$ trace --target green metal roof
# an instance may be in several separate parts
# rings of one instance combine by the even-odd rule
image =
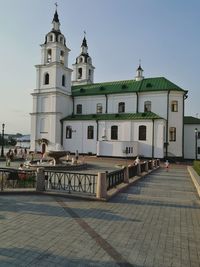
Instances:
[[[184,124],[200,124],[200,119],[190,116],[185,116],[184,119]]]
[[[80,121],[81,120],[145,120],[160,119],[164,119],[162,118],[156,114],[151,112],[146,112],[144,113],[126,113],[108,114],[98,114],[80,115],[71,115],[64,118],[60,121],[78,120]]]
[[[110,82],[98,83],[83,85],[72,86],[72,95],[75,96],[101,95],[108,94],[116,94],[123,93],[140,92],[161,91],[167,91],[171,90],[176,91],[181,91],[187,93],[187,91],[181,88],[163,77],[159,77],[155,78],[150,78],[144,79],[140,81],[133,80],[117,81]]]

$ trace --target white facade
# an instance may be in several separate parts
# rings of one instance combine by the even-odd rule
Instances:
[[[41,64],[36,66],[36,77],[37,75],[36,88],[32,93],[33,99],[33,111],[31,114],[31,150],[41,151],[41,145],[38,145],[38,140],[47,140],[49,147],[56,149],[57,144],[61,144],[65,150],[73,153],[77,150],[81,153],[88,153],[95,154],[99,156],[113,156],[123,157],[140,155],[146,157],[150,157],[163,158],[164,156],[179,157],[183,157],[183,134],[184,98],[187,92],[172,83],[164,78],[154,78],[144,79],[142,66],[138,67],[135,80],[116,82],[93,84],[94,72],[94,67],[92,64],[92,60],[88,53],[86,38],[84,37],[80,54],[76,59],[76,63],[73,65],[74,73],[72,82],[71,77],[72,70],[68,66],[69,47],[67,49],[65,37],[60,31],[60,25],[57,13],[57,10],[54,15],[52,31],[47,34],[45,38],[45,43],[41,45]]]

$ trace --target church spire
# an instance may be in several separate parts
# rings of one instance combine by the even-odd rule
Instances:
[[[52,23],[53,25],[53,30],[58,31],[60,31],[60,24],[58,15],[57,11],[57,7],[58,5],[59,4],[55,3],[56,8],[55,11]]]
[[[141,60],[139,60],[139,65],[136,71],[136,75],[135,79],[136,81],[140,81],[144,79],[143,72],[143,70],[141,66]]]

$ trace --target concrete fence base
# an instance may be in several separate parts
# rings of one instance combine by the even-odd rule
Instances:
[[[106,173],[98,173],[97,182],[97,186],[96,197],[100,199],[103,199],[101,198],[106,199],[107,197],[107,186]]]
[[[37,168],[36,176],[37,182],[36,187],[36,191],[40,192],[45,191],[45,179],[44,168]]]

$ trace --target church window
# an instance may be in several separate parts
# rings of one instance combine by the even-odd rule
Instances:
[[[114,125],[112,126],[111,127],[111,140],[118,140],[118,126]]]
[[[120,102],[118,105],[118,113],[124,113],[125,111],[125,103],[124,102]]]
[[[93,139],[94,137],[94,126],[88,126],[87,135],[87,139]]]
[[[72,137],[72,127],[70,126],[66,126],[66,139],[71,139]]]
[[[47,52],[47,61],[48,63],[52,61],[52,53],[51,49],[48,49]]]
[[[103,107],[102,109],[102,104],[100,103],[98,103],[96,107],[96,113],[98,114],[102,113]]]
[[[139,128],[139,140],[144,141],[146,140],[146,126],[144,125],[140,125]]]
[[[79,59],[79,63],[82,63],[83,61],[83,57],[80,57]]]
[[[49,37],[49,41],[52,42],[53,41],[53,37],[52,33]]]
[[[65,75],[62,75],[62,86],[66,87],[65,86]]]
[[[91,77],[91,69],[89,69],[89,80]]]
[[[200,147],[198,147],[197,150],[197,154],[200,154]]]
[[[64,63],[64,51],[61,50],[60,53],[60,61],[63,65]]]
[[[78,114],[82,114],[82,104],[78,104],[76,110],[77,115]]]
[[[82,77],[82,68],[78,68],[78,79],[81,79]]]
[[[47,72],[44,76],[44,83],[45,85],[49,84],[49,74]]]
[[[170,127],[169,130],[169,141],[173,141],[172,142],[176,141],[176,128],[174,127]]]
[[[171,104],[171,111],[174,112],[178,112],[178,101],[172,101]]]
[[[151,101],[145,101],[144,104],[144,112],[151,112]]]

